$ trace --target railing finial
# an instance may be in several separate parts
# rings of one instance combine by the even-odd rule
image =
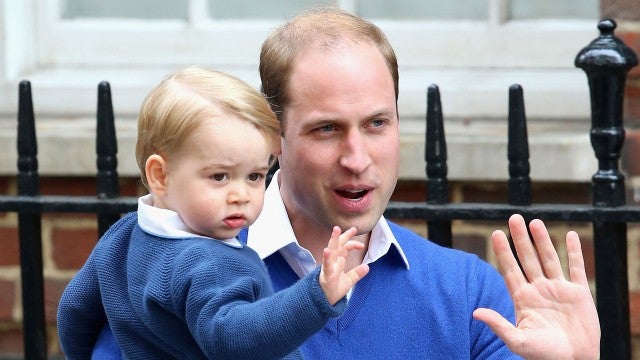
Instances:
[[[101,81],[98,86],[97,123],[96,139],[97,167],[97,197],[103,199],[116,198],[119,194],[119,187],[117,167],[117,141],[115,129],[115,119],[113,109],[110,85],[105,81]],[[98,232],[101,237],[113,223],[119,219],[119,214],[106,213],[98,212]]]
[[[619,159],[625,136],[623,121],[623,109],[625,82],[628,71],[639,63],[635,53],[613,34],[617,24],[611,19],[604,19],[597,24],[601,34],[587,46],[580,51],[575,59],[575,66],[584,70],[588,79],[591,104],[591,128],[590,133],[591,143],[598,161],[598,168],[592,179],[592,202],[594,207],[607,208],[625,205],[625,194],[624,177],[619,170]],[[593,231],[596,275],[596,296],[602,336],[601,345],[601,358],[622,359],[630,358],[629,302],[627,268],[627,228],[625,222],[608,222],[597,220],[593,222]]]

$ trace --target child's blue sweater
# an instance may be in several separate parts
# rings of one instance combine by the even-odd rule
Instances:
[[[473,319],[472,314],[477,307],[486,307],[496,310],[512,322],[514,318],[513,304],[502,278],[492,266],[473,255],[439,246],[422,238],[409,230],[389,222],[390,227],[408,260],[409,270],[393,245],[385,256],[370,264],[370,273],[357,284],[342,316],[328,321],[325,327],[302,345],[301,349],[305,359],[507,359],[520,358],[510,352],[504,343],[483,323]],[[278,291],[295,283],[299,279],[277,251],[265,259],[275,290]],[[242,241],[246,241],[246,231],[240,235]]]
[[[126,358],[153,359],[176,358],[254,359],[301,358],[297,349],[307,338],[320,329],[330,317],[339,315],[345,308],[345,299],[331,307],[318,284],[318,270],[306,277],[287,290],[274,294],[264,265],[255,252],[245,246],[236,248],[208,238],[172,239],[150,235],[137,226],[137,213],[132,213],[117,222],[98,243],[86,263],[67,287],[60,302],[58,314],[58,326],[62,349],[68,358],[90,359],[93,345],[107,318],[113,332]]]

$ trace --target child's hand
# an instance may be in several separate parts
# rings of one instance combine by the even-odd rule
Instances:
[[[358,241],[350,240],[356,233],[356,229],[353,227],[341,234],[341,230],[338,226],[334,226],[331,237],[328,244],[323,253],[323,261],[321,271],[319,277],[319,283],[326,296],[329,303],[333,305],[343,298],[354,285],[368,273],[369,269],[368,265],[362,264],[346,272],[345,269],[346,258],[350,250],[360,250],[364,249],[364,244]]]

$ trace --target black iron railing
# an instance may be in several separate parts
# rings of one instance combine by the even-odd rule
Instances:
[[[575,65],[586,72],[591,96],[591,140],[599,166],[592,180],[592,205],[562,204],[532,204],[529,156],[524,103],[521,86],[515,84],[509,88],[508,120],[509,124],[508,155],[509,167],[508,204],[450,203],[447,174],[447,153],[439,89],[433,84],[427,91],[427,126],[425,151],[427,191],[425,202],[390,202],[384,216],[396,219],[426,219],[429,239],[451,247],[451,220],[506,220],[512,213],[520,213],[528,220],[537,218],[548,221],[589,222],[593,224],[596,276],[596,297],[602,332],[601,359],[629,359],[631,355],[630,344],[629,301],[627,271],[627,223],[640,222],[640,207],[625,205],[624,177],[617,168],[624,139],[622,108],[626,73],[638,63],[636,55],[613,35],[616,24],[611,20],[603,20],[598,25],[601,35],[576,55]],[[109,84],[105,82],[98,85],[97,137],[97,196],[39,196],[39,183],[35,123],[29,82],[23,81],[19,87],[18,136],[18,196],[0,196],[0,212],[18,212],[19,218],[20,255],[22,277],[23,320],[25,359],[47,359],[45,325],[41,232],[41,217],[43,213],[60,212],[97,213],[100,236],[124,213],[135,210],[137,199],[119,196],[117,165],[117,145]]]

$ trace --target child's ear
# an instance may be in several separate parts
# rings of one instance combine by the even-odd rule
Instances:
[[[155,195],[160,196],[164,195],[166,190],[167,184],[167,163],[163,157],[157,154],[153,154],[147,158],[145,166],[145,173],[148,186],[151,193]]]

